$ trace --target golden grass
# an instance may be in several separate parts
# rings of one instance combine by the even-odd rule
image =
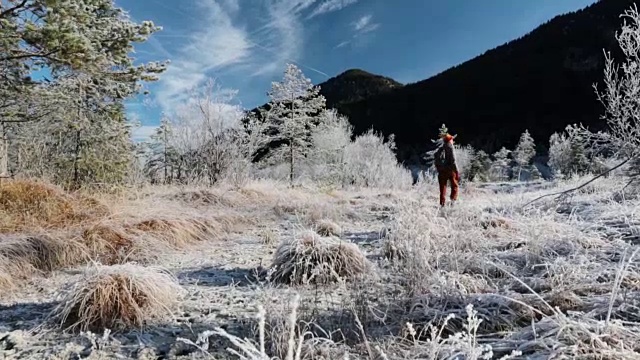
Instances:
[[[145,267],[129,264],[110,266],[99,266],[88,270],[83,278],[79,280],[54,312],[53,316],[63,330],[100,331],[106,328],[115,330],[135,328],[142,328],[150,321],[162,319],[170,315],[172,310],[176,306],[182,290],[173,276],[159,268]]]
[[[72,195],[66,193],[61,189],[52,185],[28,180],[13,180],[0,183],[0,233],[29,231],[35,228],[50,229],[59,229],[83,222],[97,216],[105,215],[109,210],[97,200],[86,196]]]
[[[279,283],[292,284],[300,284],[333,282],[343,279],[351,279],[364,272],[369,265],[368,261],[357,245],[331,237],[321,237],[313,232],[309,231],[302,234],[296,239],[283,242],[277,249],[271,268],[275,270],[272,275],[272,281]]]
[[[205,219],[185,219],[153,218],[144,220],[127,227],[130,230],[151,234],[156,238],[162,240],[169,245],[177,247],[182,247],[196,242],[205,240],[209,237],[216,237],[220,235],[220,231],[218,227],[210,223]]]
[[[9,235],[7,236],[0,236],[0,255],[9,262],[13,264],[21,264],[25,266],[30,266],[35,270],[43,272],[47,272],[67,266],[78,264],[87,259],[88,254],[86,250],[82,245],[76,241],[48,235],[27,236],[15,235]]]
[[[100,263],[107,265],[117,264],[123,262],[133,250],[135,240],[133,235],[127,232],[124,228],[114,225],[109,225],[100,223],[89,227],[83,231],[82,236],[83,241],[90,251]]]
[[[132,259],[144,262],[153,261],[162,250],[181,248],[200,241],[218,239],[230,233],[244,231],[252,219],[225,209],[216,214],[207,209],[195,214],[181,202],[162,202],[167,197],[165,189],[159,188],[140,198],[134,192],[105,196],[104,202],[99,200],[100,194],[91,197],[81,193],[68,193],[55,186],[31,180],[12,180],[0,183],[0,289],[7,289],[15,285],[18,280],[27,279],[37,274],[49,272],[93,261],[107,265],[121,264]],[[249,198],[260,197],[262,193],[258,191],[237,192],[216,189],[178,192],[183,201],[186,195],[209,201],[217,201],[218,206],[236,205]]]

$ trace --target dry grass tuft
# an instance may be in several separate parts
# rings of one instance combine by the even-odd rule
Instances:
[[[0,232],[17,232],[34,228],[55,229],[61,228],[82,222],[92,217],[103,215],[108,212],[107,208],[95,199],[81,196],[73,196],[66,193],[60,188],[44,183],[26,180],[14,180],[0,183]]]
[[[208,190],[202,189],[197,190],[185,190],[172,195],[169,198],[185,202],[190,205],[211,206],[211,205],[218,206],[232,207],[237,205],[237,203],[228,197],[218,193]]]
[[[280,235],[277,229],[264,229],[259,232],[259,236],[263,244],[268,245],[272,245],[276,244],[279,240],[280,239]]]
[[[327,237],[330,236],[342,236],[342,228],[336,223],[329,220],[321,220],[316,223],[315,228],[316,231],[319,235]]]
[[[54,312],[54,319],[59,322],[61,328],[66,330],[95,331],[100,331],[106,328],[115,330],[134,328],[142,328],[150,321],[161,319],[171,314],[172,308],[176,305],[182,289],[170,274],[158,268],[143,267],[131,264],[110,266],[100,266],[90,269],[68,294],[66,298]]]
[[[13,290],[16,286],[16,278],[20,275],[25,273],[16,268],[15,263],[13,263],[4,256],[0,256],[0,290]]]
[[[167,244],[178,247],[183,247],[198,241],[202,241],[210,237],[216,237],[220,236],[221,231],[218,227],[219,224],[213,224],[204,219],[148,219],[129,226],[128,230],[138,231],[144,233],[151,234],[155,237],[164,240]]]
[[[369,265],[367,260],[356,244],[330,237],[321,237],[309,230],[296,239],[283,242],[277,249],[272,265],[273,272],[272,279],[276,283],[295,284],[334,282],[340,279],[351,279],[364,272]]]
[[[495,228],[510,229],[512,228],[511,222],[507,219],[503,218],[492,218],[490,219],[486,219],[481,222],[481,226],[485,229]]]
[[[36,270],[44,272],[48,272],[66,266],[75,265],[87,259],[88,254],[85,247],[79,242],[47,235],[29,236],[7,235],[9,236],[0,236],[0,255],[5,259],[12,264],[19,265],[25,267],[31,267]]]
[[[134,246],[134,241],[133,236],[124,229],[115,225],[97,224],[88,228],[83,231],[82,238],[92,254],[94,254],[97,260],[101,263],[107,265],[111,265],[121,263],[128,257]]]

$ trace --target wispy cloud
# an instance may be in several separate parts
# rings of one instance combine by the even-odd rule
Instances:
[[[314,9],[314,11],[309,14],[308,19],[324,14],[336,11],[342,10],[342,9],[358,2],[358,0],[326,0]]]
[[[252,47],[245,29],[234,24],[231,15],[239,10],[238,0],[226,0],[220,3],[213,0],[197,0],[198,9],[203,13],[202,19],[194,19],[201,23],[201,30],[185,36],[185,44],[179,49],[176,57],[170,65],[167,71],[163,74],[156,93],[156,99],[160,106],[166,109],[175,106],[176,102],[186,100],[188,90],[201,83],[207,78],[207,72],[228,66],[242,63],[250,57]]]
[[[380,25],[376,23],[372,23],[373,16],[370,14],[368,14],[361,17],[356,21],[352,23],[352,27],[353,26],[356,33],[356,34],[360,34],[370,32],[376,30],[379,26]]]
[[[303,23],[306,19],[338,11],[357,2],[359,0],[266,0],[257,8],[248,6],[239,0],[196,0],[196,11],[180,10],[180,16],[186,16],[199,29],[189,33],[179,33],[157,34],[160,39],[179,39],[178,46],[169,48],[166,43],[157,42],[151,45],[162,55],[173,55],[168,69],[161,77],[155,91],[155,102],[165,110],[169,110],[188,99],[189,90],[202,83],[210,76],[233,72],[241,73],[245,78],[255,76],[270,76],[283,71],[285,63],[294,62],[306,69],[328,76],[322,71],[298,62],[304,51],[305,27]],[[164,3],[162,7],[170,7]],[[364,26],[374,25],[369,23]]]
[[[380,23],[373,23],[373,14],[367,14],[362,16],[353,22],[352,21],[351,25],[353,32],[351,39],[340,42],[335,48],[341,48],[356,42],[366,34],[372,32],[376,30],[380,27]]]

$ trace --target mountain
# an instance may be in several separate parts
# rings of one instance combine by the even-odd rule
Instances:
[[[615,57],[621,56],[614,36],[624,21],[619,15],[637,1],[630,0],[601,0],[587,8],[556,17],[527,34],[423,81],[403,86],[391,79],[357,70],[350,70],[319,85],[329,104],[348,116],[358,134],[372,127],[386,135],[395,134],[401,160],[417,161],[419,154],[428,147],[441,124],[445,123],[451,131],[458,134],[458,141],[492,153],[503,146],[513,148],[522,132],[527,128],[543,151],[552,132],[562,131],[566,125],[581,122],[596,129],[601,128],[603,108],[596,98],[593,87],[594,82],[602,86],[604,59],[603,49],[610,50]]]
[[[374,74],[358,69],[352,69],[346,71],[339,75],[328,80],[320,85],[322,95],[326,98],[328,107],[338,107],[363,100],[378,95],[387,93],[395,89],[402,88],[402,84],[390,78]]]

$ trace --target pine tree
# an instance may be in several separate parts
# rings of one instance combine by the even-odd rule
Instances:
[[[474,151],[473,157],[469,168],[468,175],[466,175],[467,179],[471,181],[488,181],[489,177],[489,172],[492,164],[489,156],[485,151],[479,150],[481,151]]]
[[[536,152],[534,139],[531,136],[527,130],[521,135],[518,145],[513,153],[515,161],[518,167],[518,180],[521,181],[521,174],[523,169],[529,167],[531,161],[535,155]]]
[[[149,145],[149,154],[145,166],[145,172],[150,179],[152,183],[161,183],[166,184],[170,183],[174,177],[178,154],[175,148],[171,143],[173,132],[172,126],[167,118],[163,117],[160,124],[151,137]]]
[[[269,93],[271,110],[267,119],[275,134],[272,140],[281,141],[284,145],[274,150],[270,156],[272,160],[285,162],[289,164],[289,182],[292,187],[294,179],[297,162],[305,157],[312,145],[311,133],[316,121],[324,110],[326,106],[325,98],[319,93],[319,87],[312,85],[310,79],[306,78],[300,69],[292,64],[288,64],[282,81],[272,83],[272,88]]]
[[[2,125],[11,124],[11,150],[0,145],[0,158],[13,160],[9,167],[27,176],[38,175],[75,187],[88,183],[120,182],[127,177],[132,160],[133,147],[130,138],[130,129],[125,119],[123,101],[141,91],[141,81],[153,81],[165,69],[166,63],[135,64],[131,55],[134,43],[144,42],[152,34],[161,29],[150,22],[136,23],[111,0],[84,0],[68,1],[12,0],[0,3],[0,118]],[[45,81],[34,81],[29,75],[45,68],[50,73]]]
[[[585,146],[585,142],[576,127],[572,126],[568,126],[565,132],[561,134],[554,133],[550,138],[549,161],[549,165],[557,175],[569,176],[575,174],[582,175],[587,173],[593,169],[593,163],[589,158]]]
[[[499,181],[503,181],[507,179],[509,175],[510,161],[509,157],[512,152],[504,147],[500,150],[493,155],[494,159],[493,163],[491,165],[492,172],[498,176],[496,176]]]

